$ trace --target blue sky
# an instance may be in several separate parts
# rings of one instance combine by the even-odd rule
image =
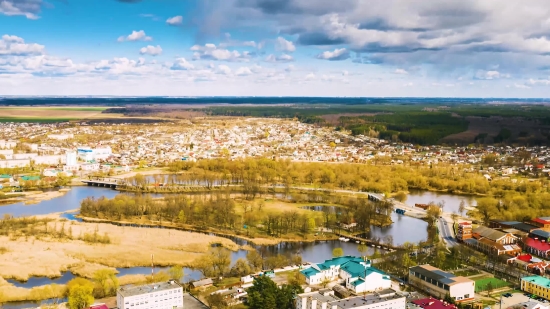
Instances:
[[[545,0],[507,0],[505,5],[493,0],[439,0],[435,6],[433,0],[201,0],[0,0],[0,95],[137,95],[206,96],[224,95],[383,96],[548,97],[550,92],[550,8]]]

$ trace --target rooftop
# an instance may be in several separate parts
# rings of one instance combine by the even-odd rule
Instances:
[[[424,309],[454,309],[457,307],[452,304],[440,301],[440,300],[432,298],[424,298],[426,299],[421,299],[413,300],[412,303]]]
[[[546,242],[544,242],[538,239],[528,238],[527,239],[525,243],[527,246],[535,249],[541,251],[549,251],[550,249],[550,244]]]
[[[452,285],[457,283],[474,282],[467,278],[459,276],[454,275],[454,274],[443,271],[430,265],[426,264],[427,265],[421,265],[409,268],[411,272],[419,273],[425,277],[439,282],[446,285]]]
[[[122,287],[118,289],[118,293],[125,297],[146,294],[153,292],[164,291],[175,289],[182,289],[181,285],[174,281],[166,282],[151,284],[136,286],[128,286]]]
[[[307,293],[299,294],[298,297],[303,298],[309,298],[315,299],[319,302],[325,302],[323,303],[331,302],[339,299],[335,297],[335,296],[329,293],[321,294],[319,290],[315,292],[311,292]]]
[[[519,303],[517,305],[513,306],[514,308],[521,307],[527,309],[531,309],[540,308],[541,304],[543,307],[547,307],[538,302],[533,300],[530,300],[525,302]]]
[[[331,306],[335,306],[339,309],[348,309],[360,307],[366,305],[368,305],[385,302],[391,300],[402,298],[404,301],[405,297],[404,296],[393,294],[388,297],[382,297],[377,294],[371,294],[364,296],[366,297],[361,296],[344,299],[336,301],[330,303]]]
[[[473,231],[474,234],[477,234],[484,238],[491,239],[489,240],[495,241],[505,236],[506,234],[500,231],[486,227],[482,226],[476,227]]]
[[[529,277],[524,277],[523,276],[522,281],[530,282],[534,284],[539,286],[543,286],[550,287],[550,279],[540,276],[527,276]]]

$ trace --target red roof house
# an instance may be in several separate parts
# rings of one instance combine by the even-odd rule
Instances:
[[[424,309],[454,309],[458,308],[454,305],[437,299],[431,298],[427,298],[423,299],[413,300],[412,303]]]
[[[528,238],[525,242],[525,248],[527,252],[531,253],[544,258],[549,258],[550,256],[550,244],[545,241],[546,240],[541,240],[534,238]]]

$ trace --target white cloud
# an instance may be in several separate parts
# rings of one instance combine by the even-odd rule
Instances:
[[[11,35],[3,35],[0,41],[0,55],[32,55],[43,54],[45,49],[44,45],[33,43],[28,44],[21,38],[17,36]]]
[[[218,45],[219,48],[238,47],[251,47],[255,48],[259,45],[254,41],[245,41],[235,40],[231,38],[231,34],[229,33],[225,33],[225,40]]]
[[[456,85],[452,83],[433,83],[430,85],[437,87],[453,87]]]
[[[340,49],[336,49],[333,51],[326,51],[318,55],[317,56],[318,59],[334,61],[343,60],[347,59],[350,57],[349,52],[346,48],[342,48]]]
[[[293,42],[289,41],[282,37],[278,37],[276,41],[276,49],[280,51],[287,52],[293,52],[297,49],[296,48]]]
[[[410,87],[414,86],[414,83],[411,82],[403,84],[404,87]]]
[[[170,68],[172,70],[192,70],[194,69],[194,65],[190,63],[184,58],[177,58]]]
[[[35,20],[39,18],[36,14],[40,11],[41,4],[42,0],[0,0],[0,13],[9,16],[17,16],[19,15],[24,16],[28,19],[32,19]]]
[[[550,79],[529,79],[527,83],[531,85],[546,85],[546,86],[550,85]]]
[[[249,67],[241,67],[237,69],[235,73],[238,76],[245,76],[252,75],[253,73]]]
[[[13,35],[3,35],[2,37],[2,41],[12,43],[24,43],[24,40],[20,37]]]
[[[305,78],[307,80],[312,80],[316,79],[316,75],[314,73],[310,73],[306,75]]]
[[[163,50],[160,45],[155,46],[149,45],[140,49],[140,54],[146,54],[154,56],[160,55],[161,54]]]
[[[269,54],[265,59],[266,62],[290,62],[294,61],[294,59],[291,55],[285,54],[279,55],[281,56],[276,56],[272,54]]]
[[[399,68],[394,71],[395,74],[399,74],[404,75],[409,74],[409,72],[403,69],[399,69]]]
[[[218,74],[228,75],[231,74],[232,70],[226,65],[219,65],[217,71]]]
[[[495,79],[506,78],[510,78],[510,74],[504,74],[498,71],[494,70],[482,71],[484,70],[478,70],[475,75],[475,79],[493,80]]]
[[[182,25],[183,21],[183,17],[181,16],[173,16],[175,17],[168,18],[166,21],[167,24],[173,26],[178,26]]]
[[[285,68],[286,73],[287,72],[291,72],[295,70],[295,66],[291,64],[286,67],[288,68]]]
[[[253,57],[253,54],[247,51],[240,52],[236,50],[230,50],[216,47],[216,45],[211,43],[203,45],[194,45],[189,49],[196,52],[193,55],[193,60],[206,60],[229,61],[231,62],[236,61],[247,61]]]
[[[132,33],[125,37],[126,36],[120,36],[117,41],[119,42],[130,41],[152,41],[152,37],[146,35],[145,31],[141,30],[137,31],[133,30]]]
[[[523,84],[515,83],[514,86],[515,88],[524,89],[530,89],[532,88],[528,86]]]

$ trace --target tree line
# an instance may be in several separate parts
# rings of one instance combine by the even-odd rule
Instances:
[[[390,216],[394,206],[388,202],[371,202],[367,198],[347,197],[335,197],[333,201],[344,206],[338,207],[323,207],[323,212],[299,212],[295,210],[285,211],[265,210],[265,200],[261,199],[250,201],[243,199],[241,195],[226,191],[209,194],[186,195],[182,194],[167,195],[157,200],[146,194],[120,194],[111,199],[103,197],[99,198],[88,197],[82,200],[80,213],[84,216],[118,221],[132,219],[147,219],[152,222],[180,227],[191,226],[198,229],[214,228],[221,230],[229,230],[238,234],[245,234],[253,238],[257,233],[270,236],[281,237],[288,235],[300,235],[304,236],[314,232],[317,227],[335,228],[340,223],[346,223],[357,222],[357,231],[368,231],[371,225],[387,225],[391,223]]]

